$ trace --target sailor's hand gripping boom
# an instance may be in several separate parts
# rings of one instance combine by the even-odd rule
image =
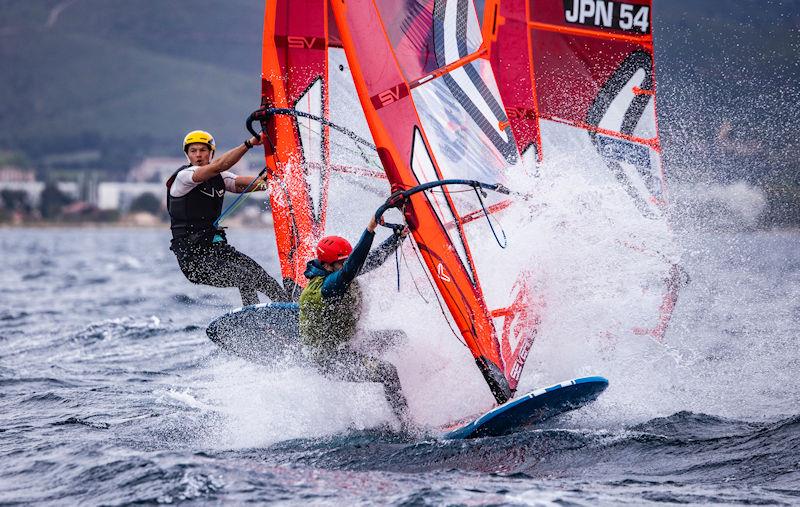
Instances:
[[[383,221],[382,216],[389,208],[402,208],[412,195],[438,187],[450,185],[458,185],[472,187],[475,191],[484,213],[488,221],[496,240],[501,247],[505,249],[506,243],[505,233],[501,230],[503,237],[502,242],[495,232],[491,221],[489,217],[489,213],[484,204],[482,198],[487,196],[486,189],[507,195],[517,194],[501,184],[497,183],[493,184],[482,182],[476,180],[458,179],[443,179],[429,182],[412,187],[405,190],[399,190],[391,194],[384,204],[377,209],[374,216],[377,223],[392,229],[397,233],[406,227],[405,225],[389,223]]]

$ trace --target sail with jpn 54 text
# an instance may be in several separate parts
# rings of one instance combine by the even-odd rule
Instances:
[[[677,300],[679,290],[686,282],[686,273],[680,266],[666,215],[667,196],[656,113],[656,87],[652,27],[652,0],[491,0],[486,2],[483,23],[490,40],[490,57],[507,113],[520,150],[544,165],[555,157],[577,153],[568,170],[604,177],[621,191],[621,198],[630,204],[631,224],[639,217],[638,225],[624,242],[625,246],[660,262],[662,291],[657,319],[631,329],[635,334],[648,335],[662,341]],[[649,238],[640,237],[643,230],[651,231]]]

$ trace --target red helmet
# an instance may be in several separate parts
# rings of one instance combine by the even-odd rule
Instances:
[[[328,236],[321,239],[318,244],[316,250],[317,257],[320,261],[331,264],[337,261],[345,259],[352,253],[352,247],[346,239],[338,236]]]

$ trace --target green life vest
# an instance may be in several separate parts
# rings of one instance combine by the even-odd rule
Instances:
[[[312,355],[323,354],[327,351],[336,349],[340,345],[349,341],[355,336],[357,324],[360,317],[362,306],[362,296],[358,283],[354,280],[343,295],[335,298],[324,299],[322,295],[322,287],[325,277],[319,276],[311,279],[301,295],[299,301],[300,312],[299,319],[300,334],[303,344],[309,348]]]

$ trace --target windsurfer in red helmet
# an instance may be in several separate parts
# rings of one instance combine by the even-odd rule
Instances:
[[[362,294],[356,277],[380,266],[398,247],[408,233],[407,227],[399,230],[370,253],[370,248],[374,239],[377,222],[373,216],[354,249],[346,239],[336,236],[329,236],[321,239],[316,250],[317,258],[308,262],[305,275],[310,281],[299,298],[300,314],[300,335],[309,355],[323,374],[338,380],[353,382],[379,382],[383,384],[385,393],[391,407],[403,426],[407,423],[407,406],[396,369],[392,364],[354,350],[350,344],[355,335],[362,308]]]

